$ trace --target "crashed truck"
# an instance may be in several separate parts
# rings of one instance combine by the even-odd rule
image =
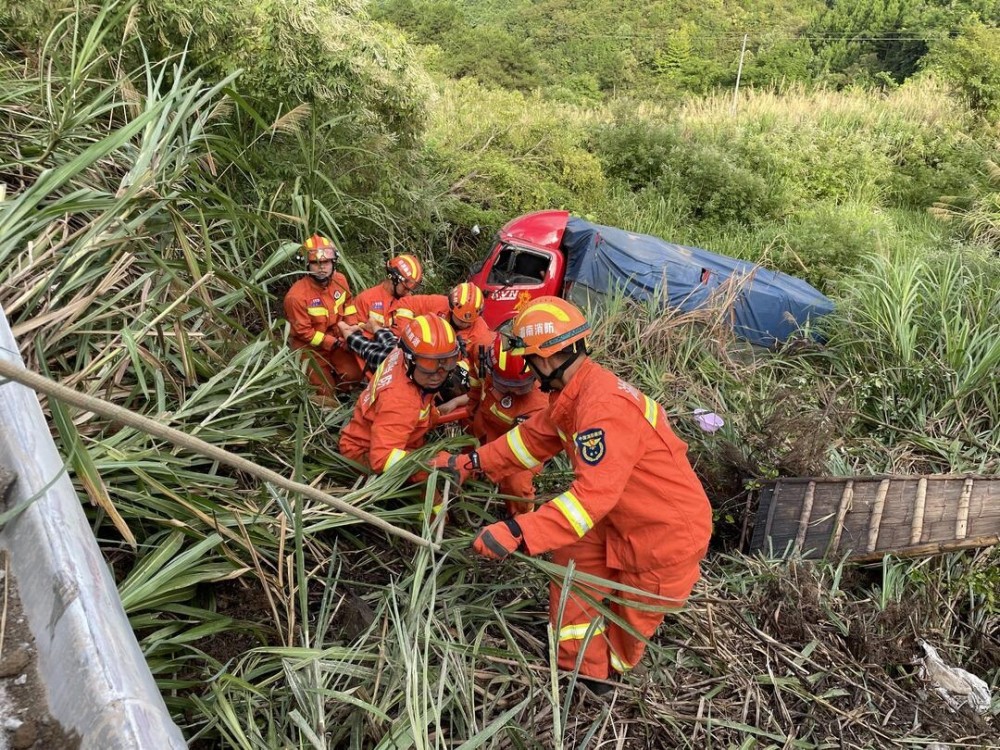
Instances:
[[[549,295],[561,296],[582,305],[618,291],[638,301],[659,301],[669,308],[687,312],[725,303],[735,335],[755,345],[773,348],[800,334],[809,321],[832,312],[833,302],[806,282],[748,261],[735,259],[698,248],[682,246],[651,236],[595,224],[561,210],[545,210],[517,217],[500,229],[485,259],[472,268],[470,279],[486,293],[485,321],[494,329],[510,319],[532,298]]]

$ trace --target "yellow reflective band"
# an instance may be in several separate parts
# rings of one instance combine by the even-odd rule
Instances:
[[[539,465],[540,463],[528,450],[520,434],[520,425],[512,430],[506,433],[506,440],[511,450],[524,467],[530,469]]]
[[[469,298],[469,288],[467,284],[460,285],[459,305],[464,306],[468,302]]]
[[[428,419],[430,415],[431,411],[431,406],[429,403],[427,406],[421,409],[418,419],[421,421]]]
[[[334,311],[336,311],[342,306],[343,306],[346,300],[346,296],[341,296],[339,299],[335,300],[334,307]]]
[[[313,249],[315,245],[311,237],[305,241],[305,245],[307,249]]]
[[[571,491],[566,491],[551,501],[560,511],[576,532],[580,538],[593,528],[594,524],[590,515]]]
[[[612,649],[610,652],[610,660],[611,666],[616,672],[623,673],[633,669],[632,665],[628,664],[620,659]]]
[[[357,313],[357,309],[355,305],[351,304],[346,307],[344,311],[344,315],[353,315]]]
[[[590,622],[564,626],[560,628],[558,636],[559,642],[574,640],[582,640],[587,637],[587,634],[591,629],[592,624]],[[605,632],[605,627],[603,621],[595,626],[591,633],[591,637],[599,635]]]
[[[409,320],[415,318],[413,311],[407,308],[400,308],[395,311],[394,315],[398,318],[408,319]]]
[[[321,317],[330,315],[328,309],[324,307],[307,307],[307,313],[311,316]]]
[[[369,318],[377,322],[384,323],[385,319],[383,315],[379,313],[373,311],[369,313]]]
[[[561,441],[566,442],[568,439],[566,435],[562,430],[557,428],[557,431]]]
[[[659,410],[657,402],[647,396],[644,395],[644,415],[646,420],[655,428],[657,424]]]
[[[570,318],[562,309],[550,303],[537,303],[528,307],[522,314],[523,315],[530,311],[533,312],[537,310],[547,312],[553,316],[558,320],[562,322],[569,322]]]
[[[509,416],[505,414],[497,408],[497,404],[493,403],[490,408],[491,413],[493,414],[502,421],[507,424],[514,424],[515,418]]]
[[[421,337],[423,342],[430,342],[432,337],[429,320],[425,317],[422,316],[416,319],[416,320],[421,330]]]
[[[313,335],[310,341],[310,345],[315,346],[319,346],[323,342],[325,338],[325,334],[320,331],[316,331]]]
[[[392,448],[383,468],[387,470],[400,461],[407,455],[407,451],[397,448]]]
[[[505,371],[507,362],[507,353],[505,350],[501,349],[498,361],[498,368]]]

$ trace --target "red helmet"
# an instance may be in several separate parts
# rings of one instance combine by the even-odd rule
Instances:
[[[400,337],[400,346],[404,353],[404,357],[410,368],[410,375],[416,367],[427,373],[434,373],[440,370],[451,371],[458,365],[460,354],[459,341],[451,325],[438,315],[423,315],[413,318],[404,328]]]
[[[309,263],[329,260],[336,262],[338,258],[339,252],[333,242],[329,239],[318,234],[314,234],[303,243],[306,259]]]
[[[454,287],[449,295],[449,305],[454,319],[469,324],[474,323],[480,316],[485,305],[485,298],[479,287],[470,282],[464,282]]]
[[[590,327],[582,312],[570,302],[554,296],[543,296],[533,300],[514,318],[510,338],[510,349],[516,353],[548,357],[565,349],[576,342],[584,339],[589,333]]]
[[[506,351],[503,337],[498,334],[493,343],[487,355],[487,362],[494,386],[501,392],[526,393],[533,389],[535,385],[535,377],[523,356]]]
[[[387,262],[387,273],[395,284],[401,284],[407,289],[411,291],[420,284],[423,275],[421,263],[413,254],[403,254],[394,257]]]

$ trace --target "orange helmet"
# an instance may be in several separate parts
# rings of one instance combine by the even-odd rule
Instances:
[[[474,284],[470,282],[463,282],[454,287],[449,295],[449,305],[454,319],[469,324],[474,323],[480,316],[485,305],[485,299],[482,291]]]
[[[339,253],[333,242],[329,239],[318,234],[314,234],[303,243],[306,259],[308,263],[330,260],[336,263]]]
[[[421,281],[423,273],[421,264],[417,257],[411,254],[404,254],[391,258],[387,263],[387,271],[394,284],[401,284],[407,289],[413,291]]]
[[[543,357],[548,357],[585,338],[590,330],[589,324],[581,311],[571,303],[561,298],[553,296],[543,296],[530,301],[514,319],[511,332],[509,353],[521,355],[537,355]]]
[[[460,354],[459,342],[454,330],[449,323],[437,315],[422,315],[411,319],[400,335],[400,344],[411,376],[415,367],[427,373],[434,373],[440,370],[451,371],[458,365]]]
[[[524,357],[506,350],[503,336],[498,334],[487,354],[487,362],[494,386],[501,392],[528,393],[534,386],[535,376],[528,366]]]

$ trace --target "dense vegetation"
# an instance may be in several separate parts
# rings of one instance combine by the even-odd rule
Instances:
[[[324,747],[579,746],[615,740],[630,748],[727,746],[866,747],[957,739],[988,746],[997,730],[968,712],[951,715],[916,697],[914,637],[928,637],[994,685],[1000,680],[995,555],[988,552],[857,569],[840,563],[773,563],[742,556],[739,547],[760,480],[782,475],[1000,471],[1000,273],[999,64],[996,6],[986,3],[871,2],[683,7],[677,4],[388,3],[370,13],[361,3],[185,0],[112,4],[103,9],[33,0],[0,4],[0,298],[29,366],[329,490],[398,524],[444,537],[446,555],[416,552],[332,512],[85,413],[56,421],[76,475],[146,656],[180,725],[203,747]],[[493,512],[486,487],[463,495],[456,527],[425,529],[420,515],[430,495],[403,484],[409,465],[366,484],[336,452],[336,436],[351,407],[318,409],[285,344],[279,297],[299,268],[295,245],[309,231],[324,231],[341,239],[354,286],[373,282],[380,258],[405,246],[428,259],[437,288],[452,282],[482,249],[470,227],[494,228],[518,213],[555,205],[600,221],[763,262],[808,279],[838,299],[823,349],[766,353],[743,351],[711,315],[695,321],[618,302],[603,312],[593,342],[597,356],[666,405],[710,490],[717,517],[716,547],[693,606],[659,633],[645,668],[608,708],[558,687],[545,650],[543,581],[564,572],[541,560],[519,560],[515,570],[476,563],[464,552],[468,529]],[[686,415],[704,405],[724,414],[728,426],[712,436],[697,432]],[[752,35],[742,91],[734,109],[731,86],[743,31]],[[568,478],[558,464],[543,479],[553,489]]]

